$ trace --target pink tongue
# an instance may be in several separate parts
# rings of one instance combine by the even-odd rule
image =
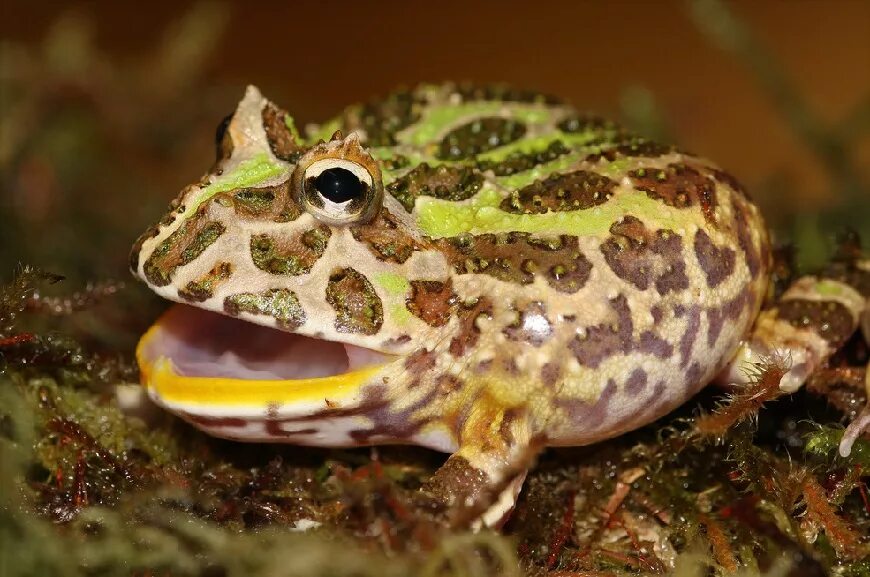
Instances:
[[[352,345],[321,340],[282,331],[184,305],[175,305],[159,323],[157,332],[144,351],[146,357],[152,361],[161,356],[171,359],[177,372],[184,376],[201,376],[246,379],[289,380],[330,376],[345,373],[365,366],[387,362],[391,357],[372,350]]]

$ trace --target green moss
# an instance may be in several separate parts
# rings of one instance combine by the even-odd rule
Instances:
[[[850,456],[845,458],[839,457],[838,448],[844,432],[842,428],[822,427],[815,432],[808,434],[804,451],[808,453],[837,460],[842,459],[853,466],[859,466],[866,470],[870,470],[870,442],[860,437],[854,442]]]

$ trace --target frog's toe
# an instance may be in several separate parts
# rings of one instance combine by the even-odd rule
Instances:
[[[854,443],[862,434],[870,433],[870,399],[869,397],[864,407],[854,420],[849,424],[845,430],[839,446],[839,452],[842,457],[847,457],[851,454],[851,450]]]
[[[455,453],[421,488],[417,503],[437,515],[447,517],[453,525],[478,528],[482,526],[498,528],[506,522],[513,510],[527,472],[526,468],[500,473],[494,471],[488,472],[471,464],[465,457]]]

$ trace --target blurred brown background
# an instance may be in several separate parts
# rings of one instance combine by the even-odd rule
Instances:
[[[2,4],[0,79],[0,169],[0,278],[8,277],[17,262],[29,262],[80,280],[124,275],[126,253],[135,236],[160,213],[177,191],[203,173],[213,158],[213,126],[233,108],[246,83],[254,83],[302,123],[324,120],[348,103],[385,93],[397,85],[446,79],[507,82],[564,96],[576,105],[620,118],[644,132],[676,141],[685,148],[713,158],[736,174],[759,199],[772,224],[799,243],[808,262],[818,257],[829,232],[844,225],[866,228],[870,151],[870,2],[863,0],[776,2],[560,2],[382,1],[186,3],[162,0],[145,3],[101,1],[71,3],[6,1]]]

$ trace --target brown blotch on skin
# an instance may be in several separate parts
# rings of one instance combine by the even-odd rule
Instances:
[[[617,276],[642,290],[649,288],[650,284],[654,284],[659,294],[663,296],[671,292],[678,292],[688,288],[689,281],[685,271],[685,263],[683,257],[682,237],[669,230],[661,229],[654,232],[646,228],[642,221],[632,216],[626,216],[620,221],[614,222],[610,228],[611,237],[601,244],[600,249],[608,265]]]
[[[408,260],[414,252],[421,248],[415,239],[409,234],[398,220],[385,208],[381,208],[375,219],[364,226],[355,226],[349,227],[354,239],[367,245],[375,256],[380,260],[401,264]]]
[[[480,336],[480,330],[477,326],[477,321],[479,317],[484,317],[489,318],[492,314],[492,304],[487,298],[481,297],[471,302],[463,303],[459,308],[457,313],[460,320],[460,325],[458,333],[451,341],[449,348],[450,354],[455,357],[462,357],[472,348],[477,344]]]
[[[569,421],[573,423],[583,423],[584,430],[592,431],[604,423],[608,416],[612,414],[612,402],[617,390],[617,384],[613,379],[609,379],[597,400],[590,402],[582,399],[556,397],[553,403],[567,413]]]
[[[420,410],[437,401],[439,390],[435,387],[431,387],[415,401],[401,408],[396,407],[387,400],[387,388],[379,386],[368,386],[363,392],[363,399],[360,408],[356,409],[355,414],[362,415],[372,424],[365,428],[349,431],[350,438],[360,445],[371,444],[376,440],[382,442],[407,442],[419,433],[420,429],[433,420],[433,416],[419,416]]]
[[[679,208],[687,208],[699,205],[707,223],[716,224],[715,211],[717,204],[715,183],[708,177],[703,175],[696,169],[687,165],[678,163],[673,163],[664,168],[640,168],[629,172],[629,176],[636,190],[645,192],[650,198],[662,201],[667,205]]]
[[[188,412],[182,411],[178,413],[184,420],[201,427],[208,428],[240,428],[247,427],[250,423],[249,419],[233,417],[214,417],[194,414]]]
[[[647,158],[655,158],[674,152],[675,148],[671,145],[665,145],[630,133],[618,128],[615,132],[607,131],[601,131],[600,138],[596,141],[597,149],[585,157],[586,162],[596,163],[602,161],[612,162],[621,157],[636,158],[642,157]]]
[[[605,203],[612,197],[616,182],[605,176],[592,172],[578,170],[573,172],[551,176],[543,180],[539,180],[521,189],[512,191],[511,195],[503,200],[500,207],[504,211],[516,214],[542,214],[552,211],[561,212],[587,209]]]
[[[694,250],[700,266],[705,275],[708,286],[714,288],[723,282],[734,272],[736,261],[735,251],[727,246],[716,246],[704,229],[700,229],[695,233]]]
[[[523,137],[526,132],[526,126],[521,122],[510,118],[494,117],[476,118],[468,123],[453,129],[440,141],[437,157],[442,160],[461,160],[473,157],[513,142]]]
[[[466,102],[471,101],[487,101],[510,102],[532,103],[554,105],[564,105],[564,100],[554,95],[515,87],[508,84],[480,84],[461,82],[452,92]]]
[[[425,348],[423,348],[415,351],[406,357],[404,364],[406,370],[412,375],[419,376],[435,367],[437,359],[437,355],[433,352]]]
[[[411,294],[406,300],[406,307],[412,314],[432,327],[438,327],[446,325],[455,310],[458,300],[457,295],[452,291],[452,281],[443,282],[439,281],[416,280],[411,282]]]
[[[557,384],[562,372],[561,367],[558,363],[552,362],[548,362],[541,367],[541,381],[546,387],[553,388]]]
[[[351,268],[343,268],[336,271],[330,276],[326,290],[326,300],[336,312],[335,329],[341,333],[358,333],[370,335],[378,332],[383,324],[383,309],[381,300],[377,295],[373,286],[365,276]]]
[[[753,294],[748,284],[744,289],[733,298],[723,304],[719,307],[713,307],[707,310],[708,329],[707,338],[708,346],[713,347],[718,339],[722,329],[726,320],[736,321],[744,311],[751,307],[753,299]]]
[[[289,114],[270,102],[265,105],[262,112],[263,125],[270,148],[276,157],[287,162],[296,162],[302,154],[302,148],[296,141],[286,122]]]
[[[624,389],[627,394],[632,396],[636,396],[646,387],[648,378],[647,373],[641,368],[636,368],[629,376],[626,380],[624,385]]]
[[[640,334],[639,339],[636,344],[637,350],[647,353],[662,359],[670,358],[673,354],[673,347],[670,342],[650,331],[645,331]]]
[[[231,276],[233,267],[231,263],[227,262],[219,262],[207,273],[195,281],[191,281],[186,285],[184,289],[179,289],[178,293],[181,298],[193,302],[202,302],[213,296],[216,288]]]
[[[528,151],[516,151],[499,160],[478,160],[475,165],[479,171],[491,171],[494,176],[507,176],[526,171],[543,164],[550,162],[564,155],[571,153],[572,149],[559,140],[554,140],[545,147],[540,149]]]
[[[545,275],[549,285],[558,291],[571,294],[581,289],[588,280],[592,267],[591,262],[579,251],[579,238],[565,235],[551,238],[538,238],[526,233],[503,233],[505,234],[464,235],[436,241],[436,246],[443,251],[457,274],[486,274],[503,281],[524,284],[531,284],[537,274]]]
[[[553,333],[552,325],[546,315],[546,307],[542,302],[536,301],[517,307],[517,318],[515,322],[503,329],[503,334],[512,341],[523,342],[539,347],[551,337]]]
[[[250,242],[250,248],[252,259],[256,267],[271,274],[295,276],[307,274],[324,253],[331,235],[331,229],[325,225],[321,225],[302,232],[298,231],[289,236],[278,236],[266,234],[252,235]]]
[[[286,419],[270,418],[265,421],[264,429],[271,438],[291,439],[298,442],[304,437],[317,435],[321,429],[310,427],[294,430],[288,430],[284,429],[284,425],[292,421]]]
[[[345,111],[342,118],[342,129],[346,135],[355,130],[360,130],[365,136],[365,144],[369,147],[391,146],[397,144],[395,134],[419,119],[421,106],[425,102],[417,93],[407,90],[399,90],[383,98],[378,98],[360,106],[352,106]]]
[[[261,221],[266,220],[276,222],[289,222],[295,220],[302,214],[302,210],[289,192],[290,186],[289,180],[273,186],[256,188],[241,188],[216,195],[214,201],[222,205],[233,206],[235,213],[244,219],[251,219]]]
[[[748,213],[750,209],[744,202],[736,197],[733,197],[732,203],[737,237],[739,246],[744,254],[748,269],[752,278],[757,278],[763,269],[768,268],[768,263],[764,261],[762,253],[753,241],[749,223],[749,217]],[[762,243],[766,245],[766,230],[762,234]]]
[[[450,374],[442,374],[436,378],[436,386],[439,396],[445,396],[463,389],[465,383],[457,376]]]
[[[154,286],[167,286],[171,281],[171,276],[178,267],[188,264],[205,251],[225,230],[224,225],[218,222],[209,220],[206,215],[207,205],[204,204],[190,217],[181,224],[173,233],[157,246],[146,261],[143,268],[146,278]]]
[[[821,336],[835,349],[839,347],[853,334],[857,327],[856,321],[846,306],[836,301],[817,301],[802,299],[790,299],[781,301],[777,307],[777,317],[788,322],[796,328],[811,330]]]
[[[743,186],[734,176],[727,172],[717,168],[710,167],[707,169],[716,181],[727,186],[742,197],[747,200],[751,201],[751,198],[746,190]]]
[[[502,358],[501,363],[501,370],[503,374],[512,377],[517,377],[520,373],[519,367],[517,363],[515,358],[511,356],[511,357]]]
[[[600,131],[620,131],[619,125],[613,121],[589,112],[582,112],[566,118],[558,123],[557,127],[563,132],[574,134],[589,131],[597,132]]]
[[[568,346],[580,364],[587,367],[596,368],[606,359],[614,356],[627,354],[633,351],[638,351],[664,359],[673,355],[673,347],[668,341],[651,331],[643,331],[635,342],[633,335],[633,323],[627,299],[623,294],[609,300],[615,317],[614,321],[588,327],[585,334],[576,336],[569,342]]]
[[[616,318],[614,323],[604,323],[587,328],[585,335],[576,337],[569,343],[569,347],[581,365],[593,368],[597,368],[605,359],[618,354],[627,354],[633,347],[632,338],[633,324],[627,300],[622,294],[610,300],[610,303]]]
[[[138,237],[131,250],[129,257],[129,263],[130,269],[134,274],[138,273],[140,253],[145,242],[152,238],[156,237],[159,233],[159,226],[153,225],[147,228],[145,232]]]
[[[618,155],[626,157],[658,157],[675,151],[675,149],[672,145],[662,144],[643,137],[631,135],[621,135],[622,137],[617,146],[616,151]]]
[[[479,191],[484,180],[483,175],[478,171],[466,166],[458,166],[440,165],[436,167],[432,167],[426,163],[421,164],[388,185],[386,189],[409,213],[413,210],[415,201],[418,196],[428,196],[445,200],[456,201],[468,199]]]
[[[306,319],[306,315],[296,294],[288,289],[268,289],[259,293],[240,293],[226,297],[224,301],[224,309],[227,314],[237,317],[241,312],[272,317],[280,327],[289,330],[294,330],[303,324]]]
[[[690,392],[698,391],[705,383],[702,379],[703,375],[703,371],[700,364],[696,361],[694,361],[685,372],[685,389]]]
[[[701,310],[699,306],[695,305],[690,308],[686,328],[681,338],[679,347],[681,367],[685,367],[689,362],[694,345],[697,338],[700,327]]]

